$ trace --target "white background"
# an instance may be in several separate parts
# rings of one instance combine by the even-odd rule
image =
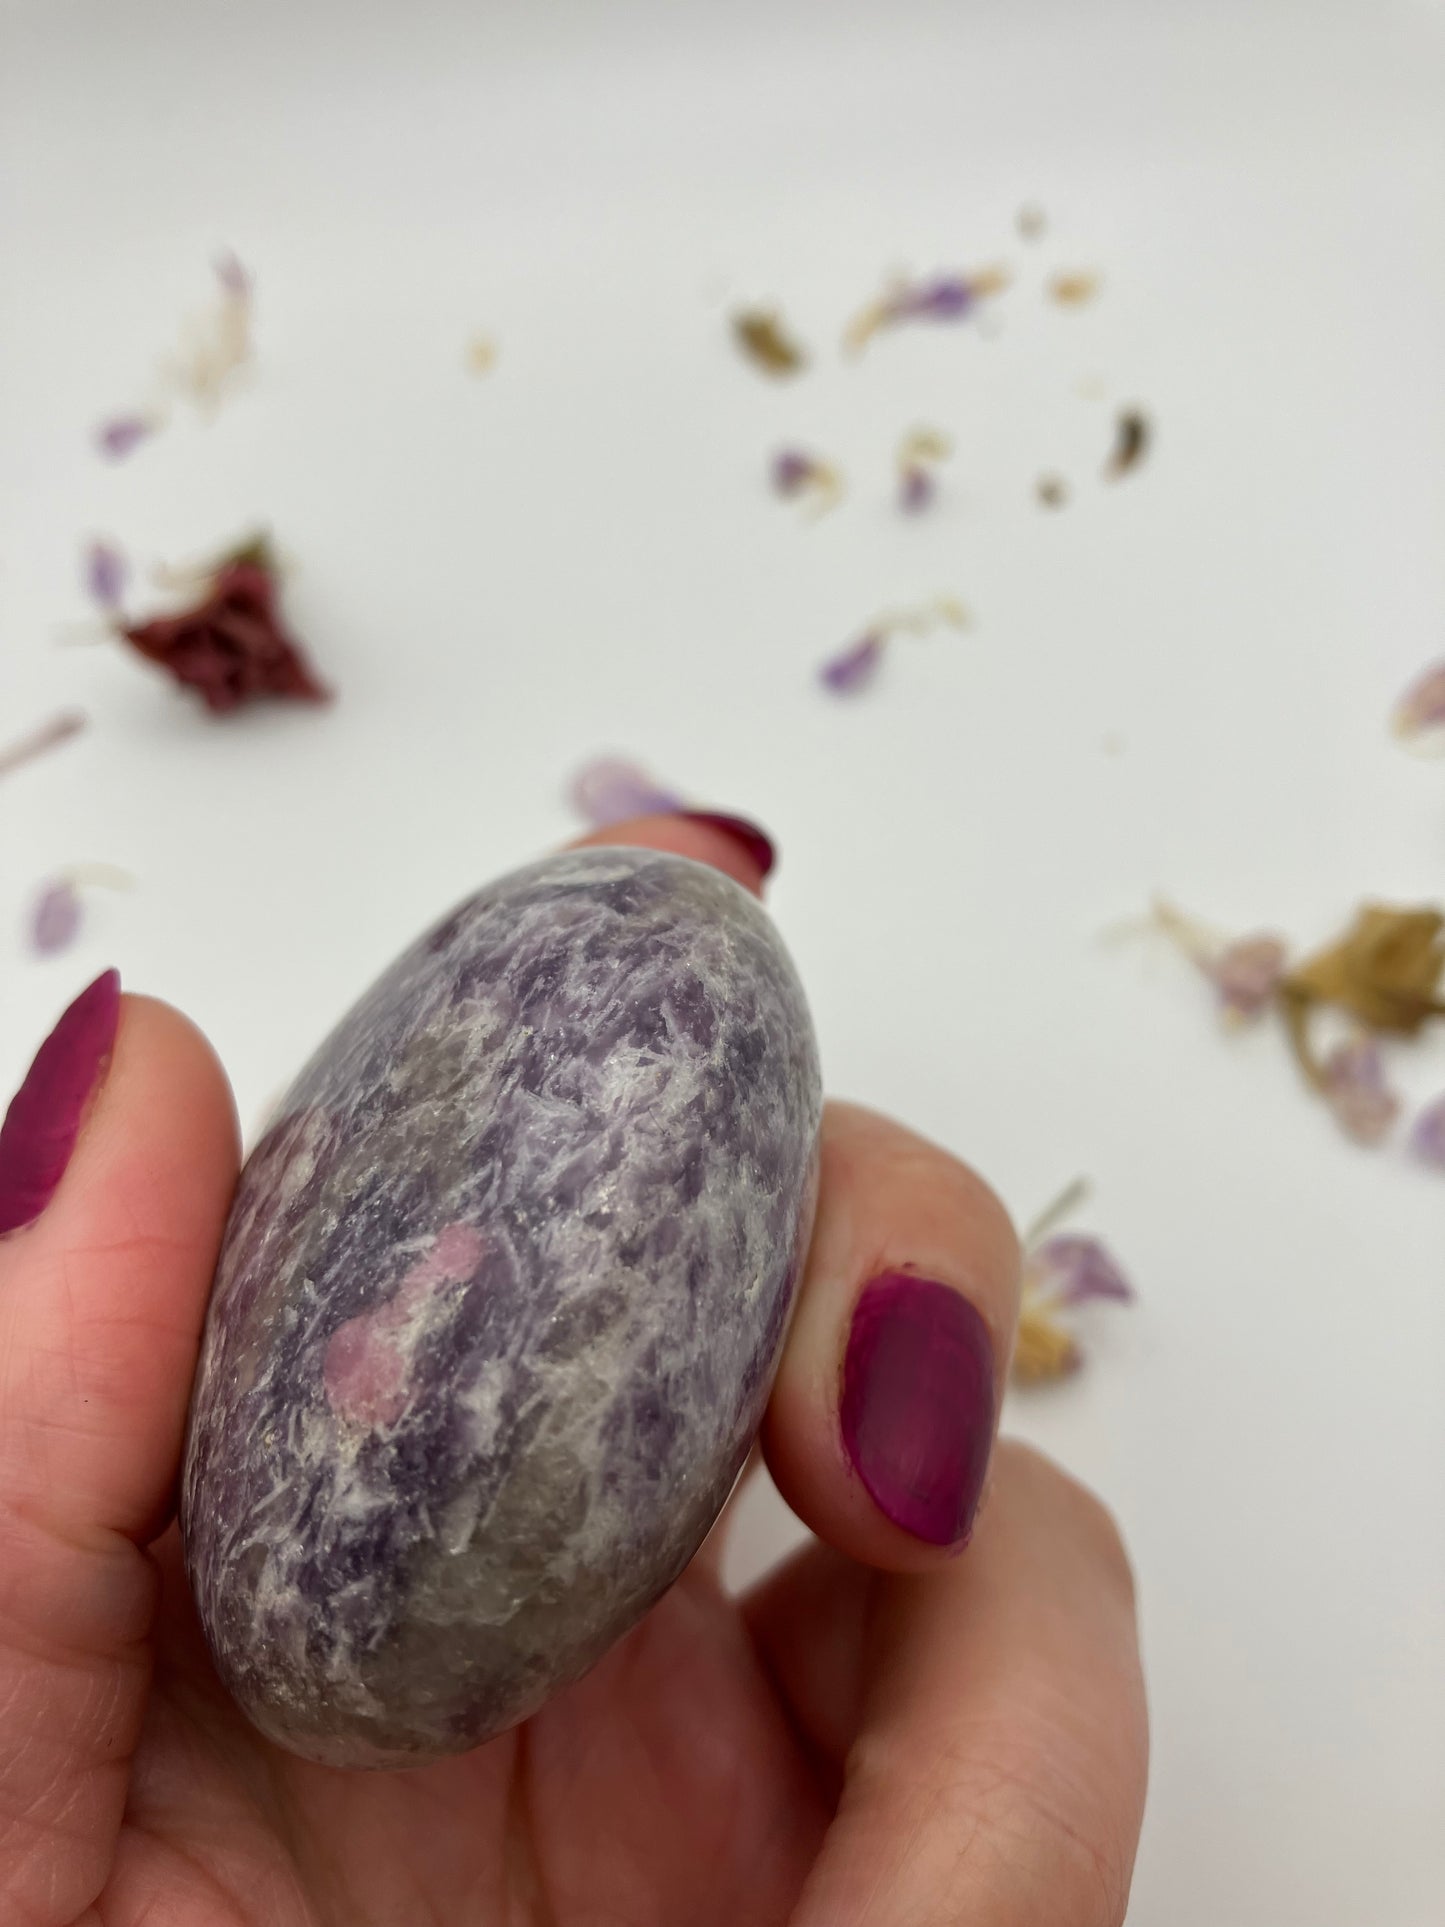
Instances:
[[[31,3],[0,6],[0,739],[78,701],[91,733],[0,789],[0,1074],[12,1081],[65,998],[104,964],[195,1013],[229,1064],[248,1125],[374,970],[453,897],[569,833],[565,777],[598,749],[627,751],[706,801],[756,814],[783,848],[773,905],[812,990],[832,1087],[894,1110],[980,1164],[1024,1218],[1078,1171],[1143,1303],[1090,1325],[1082,1377],[1014,1404],[1010,1421],[1110,1496],[1137,1554],[1156,1734],[1152,1800],[1130,1921],[1152,1927],[1425,1927],[1445,1888],[1445,1186],[1395,1156],[1352,1149],[1303,1094],[1273,1034],[1224,1040],[1187,965],[1099,935],[1162,888],[1230,930],[1271,924],[1316,943],[1364,896],[1438,900],[1445,889],[1445,767],[1407,758],[1385,729],[1397,690],[1445,645],[1445,10],[1426,4],[760,4]],[[112,645],[56,642],[79,619],[78,545],[103,531],[147,562],[205,554],[261,520],[295,560],[288,605],[340,699],[332,711],[255,711],[218,724]],[[224,243],[256,270],[260,357],[254,382],[209,429],[185,420],[118,468],[87,445],[96,418],[137,399]],[[1003,257],[1020,271],[997,327],[900,331],[852,367],[835,352],[840,324],[890,268],[976,267]],[[847,707],[817,689],[812,669],[881,607],[947,589],[976,611],[970,635],[901,646],[874,692]],[[135,892],[97,901],[81,947],[48,963],[23,955],[21,918],[38,878],[83,858],[132,870]],[[817,358],[796,384],[769,384],[733,355],[725,316],[754,297],[778,297]],[[918,419],[951,430],[960,449],[936,514],[905,524],[888,499],[893,441]],[[812,442],[846,464],[850,499],[815,528],[767,494],[763,465],[781,441]],[[1098,481],[1115,406],[1136,399],[1157,419],[1157,452],[1126,484]],[[1039,293],[1053,266],[1100,269],[1101,300],[1064,314]],[[1072,505],[1049,516],[1030,492],[1044,466],[1075,478]],[[1445,1085],[1440,1044],[1400,1062],[1417,1096]],[[463,372],[464,341],[484,327],[502,347],[489,380]],[[766,1504],[747,1521],[752,1562],[784,1532]],[[1052,221],[1032,250],[1012,230],[1026,199]]]

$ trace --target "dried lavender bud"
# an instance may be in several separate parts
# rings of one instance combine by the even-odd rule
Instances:
[[[1445,1171],[1445,1094],[1424,1108],[1417,1116],[1411,1129],[1410,1144],[1412,1155],[1431,1166]]]
[[[810,497],[816,513],[822,513],[840,500],[843,492],[841,475],[833,465],[801,449],[785,448],[776,454],[771,465],[770,478],[774,491],[785,498]]]
[[[1320,1066],[1320,1090],[1345,1132],[1359,1143],[1371,1145],[1379,1143],[1390,1131],[1401,1109],[1399,1098],[1387,1087],[1379,1044],[1368,1036],[1342,1042],[1326,1054]]]
[[[1445,742],[1445,660],[1432,666],[1407,689],[1397,705],[1393,720],[1394,731],[1406,742]]]
[[[101,453],[111,460],[123,460],[155,432],[159,424],[154,417],[134,414],[114,417],[100,424],[95,433],[96,444]]]
[[[1135,1293],[1105,1245],[1096,1237],[1062,1232],[1044,1241],[1026,1255],[1025,1277],[1029,1291],[1050,1297],[1060,1306],[1077,1305],[1096,1298],[1132,1303]]]
[[[82,902],[72,880],[63,877],[52,880],[42,887],[33,905],[30,921],[30,941],[36,955],[47,956],[57,954],[69,947],[79,933],[82,920]]]
[[[193,1399],[180,1502],[187,1571],[219,1675],[258,1726],[280,1746],[337,1765],[410,1765],[473,1747],[536,1710],[557,1687],[583,1674],[678,1575],[710,1529],[745,1458],[767,1400],[812,1219],[822,1093],[803,991],[771,923],[755,900],[715,870],[657,851],[588,848],[533,865],[481,891],[404,954],[314,1054],[243,1170],[223,1246]]]
[[[111,614],[120,607],[129,573],[128,564],[122,552],[112,544],[98,540],[90,543],[85,556],[84,578],[87,594],[104,610]]]
[[[601,828],[636,817],[673,813],[687,808],[682,795],[664,788],[639,766],[618,758],[598,758],[583,767],[573,779],[568,796],[574,810],[594,828]]]
[[[1223,1012],[1228,1017],[1240,1022],[1253,1020],[1272,1006],[1288,968],[1288,949],[1282,938],[1269,934],[1258,934],[1230,943],[1201,965],[1215,986]]]
[[[995,268],[968,275],[949,273],[914,281],[895,281],[881,297],[868,304],[851,322],[844,334],[844,349],[857,354],[880,330],[913,320],[953,322],[970,316],[983,298],[1000,292],[1007,284],[1007,275]]]
[[[822,665],[819,670],[819,678],[826,687],[839,694],[857,694],[873,680],[880,666],[886,638],[878,631],[869,631]]]

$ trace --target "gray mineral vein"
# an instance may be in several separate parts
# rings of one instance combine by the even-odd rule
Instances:
[[[552,857],[483,890],[409,950],[347,1016],[296,1081],[243,1172],[223,1247],[192,1405],[181,1505],[187,1568],[220,1676],[265,1733],[309,1757],[354,1765],[408,1764],[471,1747],[534,1711],[554,1688],[582,1674],[678,1575],[716,1517],[759,1425],[811,1223],[821,1094],[812,1026],[794,969],[761,907],[723,875],[672,855],[605,848]]]

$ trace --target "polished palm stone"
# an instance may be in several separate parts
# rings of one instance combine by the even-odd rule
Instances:
[[[666,853],[610,848],[564,853],[485,888],[410,949],[343,1020],[298,1078],[244,1169],[227,1229],[192,1404],[181,1500],[187,1571],[219,1675],[262,1732],[301,1755],[345,1766],[410,1764],[473,1747],[518,1721],[595,1662],[679,1574],[719,1513],[760,1422],[811,1224],[821,1100],[816,1047],[802,988],[770,921],[752,898],[719,872]]]

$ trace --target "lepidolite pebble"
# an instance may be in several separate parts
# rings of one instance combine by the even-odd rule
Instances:
[[[340,1765],[408,1765],[475,1746],[518,1721],[597,1660],[679,1574],[717,1517],[760,1421],[812,1220],[822,1092],[811,1022],[794,970],[766,914],[732,881],[696,863],[657,852],[596,848],[539,862],[480,892],[409,950],[345,1018],[297,1080],[243,1172],[224,1243],[193,1397],[181,1501],[187,1572],[220,1676],[262,1732],[299,1754]]]

